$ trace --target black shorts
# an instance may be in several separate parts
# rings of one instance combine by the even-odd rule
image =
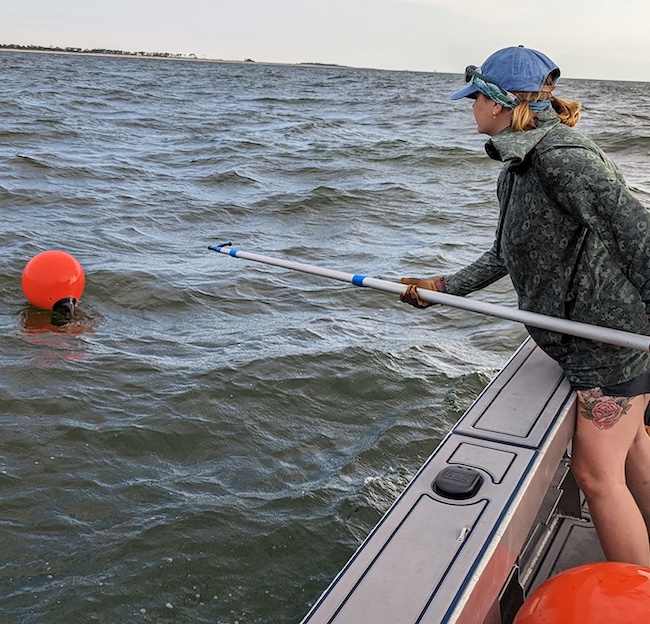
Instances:
[[[642,394],[650,393],[650,369],[644,373],[628,381],[614,385],[601,387],[601,389],[606,396],[610,396],[633,397]],[[650,402],[645,413],[645,424],[650,426]]]

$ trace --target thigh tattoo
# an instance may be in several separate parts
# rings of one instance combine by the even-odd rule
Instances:
[[[630,408],[632,404],[629,397],[605,396],[600,388],[595,388],[582,391],[576,391],[580,399],[578,407],[580,414],[584,418],[591,421],[599,429],[609,429],[615,425],[620,419]]]

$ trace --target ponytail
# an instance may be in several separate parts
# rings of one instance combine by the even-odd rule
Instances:
[[[570,127],[574,127],[578,122],[580,118],[581,104],[576,101],[565,100],[560,98],[553,98],[551,104],[558,115],[562,123]]]

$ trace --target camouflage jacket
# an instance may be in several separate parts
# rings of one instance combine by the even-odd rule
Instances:
[[[464,295],[484,287],[509,273],[518,296],[520,308],[548,315],[650,335],[650,322],[646,314],[650,311],[650,212],[631,193],[616,166],[592,141],[561,123],[553,110],[539,114],[540,123],[536,129],[523,132],[506,129],[486,144],[488,156],[504,163],[497,184],[500,213],[494,246],[471,265],[445,278],[447,290],[450,294]],[[528,331],[540,347],[560,364],[574,387],[583,388],[612,385],[632,379],[650,368],[650,354],[529,327]]]

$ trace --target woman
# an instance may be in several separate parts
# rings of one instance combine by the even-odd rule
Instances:
[[[401,300],[421,308],[429,305],[418,298],[416,287],[463,295],[482,288],[508,274],[518,295],[520,308],[548,315],[650,335],[650,213],[630,192],[616,167],[595,144],[573,129],[579,118],[580,104],[553,96],[560,70],[546,55],[523,46],[501,49],[489,57],[480,68],[469,66],[466,71],[468,86],[452,95],[451,99],[472,98],[478,131],[492,137],[485,146],[489,157],[504,162],[496,187],[501,210],[493,247],[467,267],[451,275],[430,279],[402,278],[402,282],[409,285]],[[650,399],[650,354],[530,327],[529,332],[539,346],[560,364],[577,394],[578,414],[572,448],[572,470],[586,498],[606,559],[650,566],[650,439],[644,429],[644,413]]]

